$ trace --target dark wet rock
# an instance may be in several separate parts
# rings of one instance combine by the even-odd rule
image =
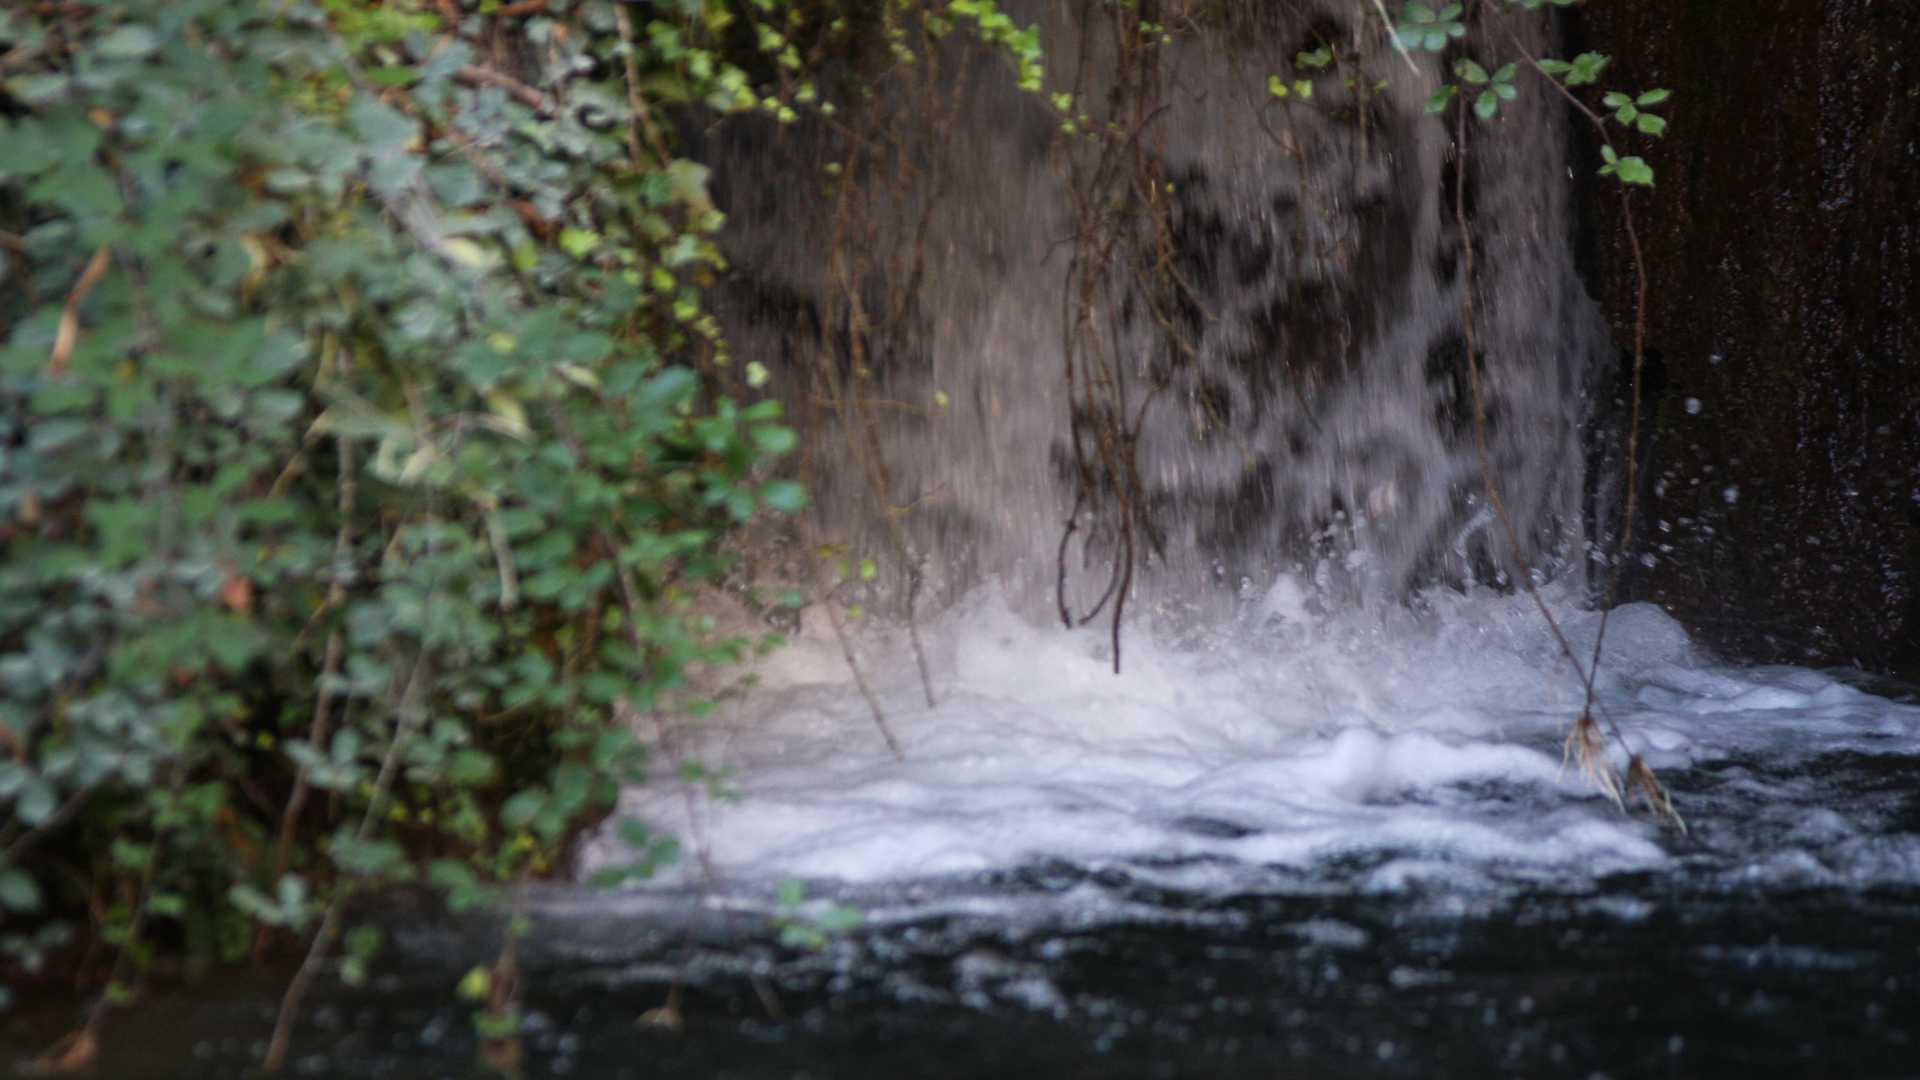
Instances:
[[[1591,47],[1617,57],[1604,82],[1623,88],[1671,87],[1671,136],[1646,150],[1659,189],[1633,197],[1652,282],[1648,339],[1663,355],[1667,387],[1651,415],[1655,473],[1636,548],[1653,561],[1631,577],[1630,596],[1664,604],[1704,640],[1741,659],[1848,665],[1909,675],[1920,669],[1920,165],[1920,92],[1914,91],[1913,48],[1920,43],[1920,5],[1869,0],[1764,0],[1731,19],[1722,4],[1628,0],[1587,6],[1571,25],[1570,52]],[[1634,281],[1614,183],[1595,179],[1583,194],[1592,284],[1622,344],[1632,341]]]

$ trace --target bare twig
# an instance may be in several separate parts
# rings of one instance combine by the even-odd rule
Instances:
[[[1484,490],[1502,526],[1514,564],[1514,574],[1549,627],[1562,653],[1582,678],[1586,676],[1571,645],[1535,585],[1517,529],[1501,495],[1494,473],[1491,451],[1487,442],[1486,412],[1475,332],[1474,276],[1475,266],[1472,232],[1465,210],[1465,195],[1469,182],[1469,158],[1465,102],[1456,105],[1456,179],[1454,213],[1461,237],[1463,257],[1462,290],[1463,334],[1473,409],[1475,444]]]
[[[648,167],[640,142],[642,131],[657,160],[665,161],[668,156],[666,145],[655,125],[643,97],[632,20],[626,5],[617,3],[614,7],[618,31],[624,50],[624,71],[629,108],[632,115],[627,135],[631,163],[637,172]]]
[[[1625,492],[1622,529],[1619,549],[1608,571],[1608,580],[1601,599],[1601,614],[1584,688],[1585,710],[1590,710],[1594,703],[1597,672],[1622,565],[1629,552],[1637,510],[1638,482],[1638,446],[1642,415],[1642,397],[1649,280],[1631,203],[1630,193],[1623,185],[1620,193],[1623,223],[1633,261],[1636,288],[1629,417],[1624,484]],[[1543,68],[1518,39],[1510,34],[1516,48],[1533,68],[1591,123],[1602,146],[1613,147],[1603,118]]]
[[[339,492],[337,502],[340,521],[336,532],[331,580],[323,611],[336,611],[346,603],[346,583],[351,577],[353,522],[357,499],[357,476],[352,441],[344,436],[336,440]],[[328,636],[315,707],[308,738],[314,749],[324,752],[331,737],[332,710],[336,699],[331,678],[339,673],[344,657],[344,634],[337,626]],[[275,878],[279,877],[287,868],[300,817],[310,791],[309,770],[304,764],[299,770],[282,816],[275,857]]]
[[[331,896],[306,954],[283,995],[270,1041],[261,1063],[262,1071],[276,1073],[283,1067],[290,1042],[294,1021],[312,981],[316,978],[339,931],[347,888],[341,885]],[[355,840],[364,842],[382,817],[403,750],[426,715],[421,703],[429,660],[424,645],[413,665],[396,709],[399,720],[393,739],[387,749],[370,798],[355,833]]]
[[[32,828],[11,839],[0,854],[0,863],[17,865],[34,846],[73,817],[86,802],[91,793],[91,788],[82,788],[71,793],[49,817]]]
[[[56,378],[64,375],[77,344],[79,331],[79,312],[87,297],[109,268],[111,261],[111,247],[103,243],[94,253],[65,301],[58,325],[55,342],[45,368],[45,376]]]
[[[905,756],[901,746],[891,729],[884,709],[867,680],[859,664],[841,616],[837,608],[837,600],[829,594],[822,603],[846,662],[883,738],[897,759],[904,760]]]
[[[1109,97],[1116,117],[1107,127],[1091,126],[1085,136],[1100,148],[1089,160],[1077,153],[1068,135],[1055,136],[1055,167],[1073,210],[1071,253],[1062,294],[1062,357],[1069,402],[1070,445],[1073,452],[1075,502],[1057,550],[1056,602],[1064,623],[1076,624],[1067,596],[1067,559],[1083,507],[1096,519],[1082,550],[1099,537],[1113,536],[1112,572],[1106,590],[1078,620],[1083,626],[1113,602],[1110,631],[1115,673],[1120,672],[1124,615],[1144,541],[1147,551],[1160,551],[1161,543],[1148,513],[1148,498],[1137,457],[1140,433],[1150,405],[1172,380],[1152,377],[1137,403],[1131,402],[1126,364],[1121,363],[1122,335],[1116,290],[1129,290],[1179,357],[1191,362],[1198,352],[1174,322],[1170,298],[1183,295],[1200,311],[1207,305],[1177,271],[1164,170],[1163,77],[1155,41],[1145,37],[1137,11],[1112,10],[1106,22],[1120,59],[1119,82]],[[1084,19],[1071,99],[1081,101],[1088,68],[1087,26],[1094,20]]]
[[[555,104],[552,98],[542,91],[498,70],[468,63],[455,71],[456,80],[469,86],[490,86],[504,90],[517,101],[541,113],[548,113],[554,110]]]
[[[1515,527],[1495,485],[1486,437],[1480,374],[1473,336],[1473,247],[1465,210],[1465,192],[1468,181],[1467,107],[1463,99],[1456,107],[1456,147],[1459,175],[1455,188],[1455,215],[1461,234],[1464,260],[1463,319],[1474,409],[1475,435],[1487,494],[1505,530],[1522,584],[1547,623],[1561,651],[1583,682],[1583,707],[1567,742],[1568,754],[1578,757],[1582,770],[1622,809],[1628,795],[1639,792],[1650,810],[1685,832],[1686,825],[1672,804],[1670,796],[1640,755],[1632,753],[1624,781],[1606,765],[1596,725],[1604,721],[1609,738],[1624,749],[1628,745],[1616,722],[1596,705],[1596,682],[1614,593],[1618,585],[1620,558],[1611,566],[1591,656],[1584,669],[1531,579]],[[1621,190],[1624,223],[1637,277],[1630,414],[1625,479],[1626,491],[1621,546],[1622,558],[1630,543],[1637,499],[1637,447],[1641,418],[1641,393],[1644,362],[1648,277],[1628,191]],[[1594,126],[1601,144],[1612,147],[1603,119],[1542,67],[1515,34],[1508,32],[1513,44],[1530,65]]]
[[[1410,70],[1417,76],[1420,72],[1419,67],[1395,30],[1392,18],[1385,7],[1383,0],[1373,0],[1374,7],[1382,20],[1389,38],[1396,50],[1405,61]]]
[[[157,830],[148,846],[124,939],[119,944],[106,989],[94,1002],[80,1031],[60,1042],[47,1056],[55,1055],[84,1064],[98,1044],[101,1030],[120,992],[126,990],[126,978],[139,950],[165,842],[165,832]],[[177,795],[184,782],[185,770],[176,764],[169,769],[167,787],[169,793]]]

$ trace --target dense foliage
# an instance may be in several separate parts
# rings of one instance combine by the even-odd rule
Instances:
[[[698,291],[719,264],[703,167],[675,158],[646,101],[765,108],[745,72],[690,43],[728,29],[724,7],[641,26],[611,3],[387,4],[323,0],[156,2],[125,5],[27,4],[0,15],[0,230],[8,270],[0,305],[0,949],[28,971],[73,934],[114,947],[116,995],[147,965],[157,941],[199,963],[237,958],[283,931],[333,937],[344,894],[371,885],[426,879],[463,906],[487,900],[492,885],[554,870],[576,830],[603,816],[646,763],[622,717],[664,705],[690,663],[723,661],[748,643],[712,637],[688,597],[729,570],[718,538],[763,512],[798,509],[804,493],[765,469],[794,442],[773,401],[746,405]],[[635,874],[671,851],[634,824]],[[377,941],[350,933],[350,975]]]

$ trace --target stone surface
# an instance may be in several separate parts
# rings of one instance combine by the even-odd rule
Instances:
[[[1920,668],[1920,227],[1920,84],[1915,77],[1920,5],[1882,0],[1761,0],[1732,15],[1720,0],[1617,0],[1589,5],[1569,24],[1571,52],[1590,48],[1616,56],[1604,84],[1618,89],[1672,88],[1671,134],[1661,142],[1615,133],[1616,141],[1641,147],[1657,171],[1658,189],[1632,197],[1650,278],[1648,341],[1663,363],[1665,388],[1653,403],[1653,480],[1634,549],[1647,565],[1628,577],[1628,594],[1664,604],[1706,640],[1739,658],[1858,666],[1913,677]],[[1623,347],[1633,341],[1634,276],[1615,184],[1594,179],[1583,193],[1589,277]]]

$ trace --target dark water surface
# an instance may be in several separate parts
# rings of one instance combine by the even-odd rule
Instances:
[[[1891,739],[1885,753],[1819,752],[1719,759],[1669,776],[1676,802],[1693,815],[1689,834],[1657,833],[1670,858],[1659,869],[1587,879],[1495,865],[1381,892],[1382,867],[1419,853],[1364,849],[1305,869],[1228,867],[1235,891],[1201,896],[1153,883],[1200,880],[1193,864],[1082,867],[1056,862],[1014,871],[841,893],[869,914],[866,927],[818,952],[780,946],[768,890],[603,892],[558,888],[531,896],[524,959],[526,1077],[1494,1077],[1920,1076],[1920,872],[1909,855],[1920,825],[1919,757]],[[286,1075],[301,1077],[484,1077],[467,1007],[453,991],[462,974],[498,950],[501,919],[436,915],[398,898],[386,908],[390,944],[365,989],[318,983],[296,1034]],[[202,1078],[253,1075],[286,975],[262,972],[157,996],[115,1013],[92,1077]],[[79,1024],[85,1003],[25,1000],[0,1025],[0,1069],[10,1070]],[[683,1030],[639,1023],[680,982]],[[1859,831],[1818,827],[1824,816],[1857,822]]]
[[[1245,896],[1187,904],[1140,887],[1131,898],[1153,917],[1076,926],[1071,916],[1013,928],[1003,919],[944,914],[876,926],[817,954],[778,947],[757,917],[705,929],[691,948],[658,917],[618,911],[541,920],[530,947],[526,1075],[591,1077],[1082,1076],[1920,1076],[1920,888],[1699,890],[1662,875],[1637,875],[1582,893],[1532,892],[1489,902],[1439,894]],[[288,1075],[336,1077],[481,1077],[466,1009],[451,992],[461,970],[483,954],[460,931],[416,922],[371,988],[320,991],[298,1032]],[[206,1077],[246,1075],[268,1034],[278,982],[248,978],[145,1002],[118,1015],[93,1076]],[[1,1048],[14,1061],[74,1024],[78,1008],[29,1003],[7,1028]],[[1000,893],[1052,897],[1091,887],[1124,895],[1125,879],[1055,867],[999,881]],[[685,971],[684,1030],[676,1033],[636,1023]]]

